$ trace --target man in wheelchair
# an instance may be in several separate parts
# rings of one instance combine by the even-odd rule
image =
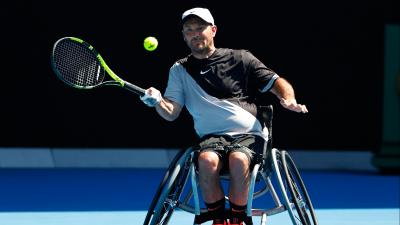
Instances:
[[[214,40],[217,30],[213,17],[208,9],[202,8],[193,8],[184,12],[182,16],[182,30],[183,38],[192,53],[177,61],[170,69],[168,84],[163,97],[157,88],[149,87],[141,99],[147,106],[154,107],[160,116],[169,121],[175,120],[185,105],[193,118],[195,130],[200,139],[195,147],[198,151],[195,162],[198,170],[200,187],[207,210],[213,214],[213,225],[239,225],[248,220],[245,210],[247,202],[249,187],[249,172],[252,166],[259,158],[265,142],[268,137],[262,124],[257,117],[257,95],[270,92],[277,97],[284,108],[301,113],[308,113],[306,106],[296,102],[294,91],[290,83],[265,65],[247,50],[240,50],[215,47]],[[229,219],[225,214],[225,194],[221,186],[220,173],[228,172],[230,177],[229,198]]]

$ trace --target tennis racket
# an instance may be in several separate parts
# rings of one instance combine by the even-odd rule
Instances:
[[[113,72],[107,65],[99,53],[88,43],[78,38],[72,37],[63,37],[55,42],[52,52],[51,59],[52,68],[56,74],[63,82],[72,87],[80,89],[92,89],[103,86],[117,86],[122,87],[141,96],[145,95],[145,90],[122,79]],[[105,80],[107,76],[109,79]]]

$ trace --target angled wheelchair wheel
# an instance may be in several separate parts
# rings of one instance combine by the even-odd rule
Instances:
[[[316,225],[318,224],[313,206],[306,188],[304,183],[296,166],[293,160],[287,151],[281,151],[283,167],[285,171],[286,179],[289,188],[290,194],[290,200],[294,203],[298,216],[297,220],[299,219],[301,220],[296,222],[302,222],[299,224],[308,225]]]
[[[272,149],[272,158],[276,175],[281,191],[285,206],[294,225],[318,225],[314,209],[311,202],[303,181],[298,170],[290,156],[286,151],[280,151],[276,149]]]
[[[143,225],[167,225],[178,203],[178,200],[188,176],[190,160],[190,154],[191,150],[187,149],[186,151],[182,151],[178,152],[165,174],[163,179],[160,184],[149,208]]]

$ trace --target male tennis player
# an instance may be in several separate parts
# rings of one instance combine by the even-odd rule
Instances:
[[[256,117],[257,113],[256,98],[257,94],[271,92],[279,98],[282,106],[287,109],[301,113],[308,113],[306,106],[296,102],[294,91],[290,83],[268,68],[247,50],[237,50],[214,47],[214,40],[217,30],[213,17],[208,9],[202,8],[193,8],[184,12],[182,16],[182,28],[183,38],[192,53],[186,57],[179,60],[170,68],[168,84],[164,96],[161,95],[160,91],[152,87],[148,88],[141,100],[147,105],[155,108],[159,115],[169,121],[175,120],[179,115],[184,105],[193,118],[195,129],[199,137],[197,148],[199,152],[197,163],[197,168],[199,172],[199,182],[203,197],[209,212],[213,212],[213,225],[227,225],[229,220],[230,225],[242,225],[247,218],[245,213],[249,188],[249,170],[262,151],[263,145],[268,135],[264,133],[260,122]],[[220,171],[228,171],[231,177],[229,191],[230,208],[231,212],[228,219],[225,215],[225,195],[220,183],[219,177]]]

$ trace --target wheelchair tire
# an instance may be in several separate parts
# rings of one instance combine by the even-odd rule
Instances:
[[[189,157],[190,153],[190,149],[178,152],[165,174],[163,179],[160,184],[149,208],[143,225],[164,225],[168,224],[170,218],[176,206],[175,204],[179,197],[181,193],[187,177],[189,169],[185,166]]]
[[[292,222],[296,224],[307,225],[316,225],[318,224],[314,209],[308,193],[305,186],[300,174],[293,160],[290,156],[288,152],[282,150],[281,155],[282,164],[284,169],[286,182],[290,192],[290,197],[289,195],[290,200],[295,206],[297,213],[298,218],[296,217],[297,220]]]
[[[151,203],[144,221],[144,225],[150,224],[149,223],[149,221],[153,213],[155,206],[157,203],[161,193],[165,185],[165,184],[173,171],[175,167],[177,162],[182,156],[185,152],[185,150],[181,150],[176,154],[174,158],[171,162],[168,168],[165,173],[163,178],[158,187],[155,195]]]

